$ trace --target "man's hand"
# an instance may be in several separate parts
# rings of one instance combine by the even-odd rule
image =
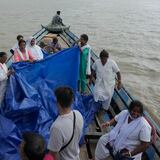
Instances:
[[[107,121],[107,122],[102,123],[101,126],[102,128],[106,128],[106,127],[110,126],[110,122]]]
[[[7,74],[7,76],[11,76],[9,75],[14,74],[15,71],[11,70],[9,70]]]
[[[121,89],[122,86],[121,81],[122,80],[118,80],[117,83],[117,88],[118,90]]]

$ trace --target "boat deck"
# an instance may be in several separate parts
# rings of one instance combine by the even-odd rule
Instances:
[[[94,157],[94,153],[96,145],[97,142],[99,137],[103,134],[108,132],[111,128],[104,129],[100,127],[100,124],[107,120],[108,120],[114,116],[122,110],[127,108],[132,99],[128,92],[123,88],[120,92],[117,92],[115,89],[114,95],[112,100],[110,109],[107,113],[102,110],[96,115],[95,116],[95,121],[91,123],[88,127],[87,132],[85,136],[85,144],[83,144],[80,148],[80,156],[82,160],[91,159],[95,158]],[[55,36],[57,36],[58,39],[60,44],[61,44],[62,48],[67,48],[73,45],[76,40],[78,39],[73,33],[68,30],[59,35],[50,33],[48,35],[48,33],[44,28],[38,33],[37,34],[37,39],[38,41],[42,40],[46,42],[51,41],[51,39]],[[154,157],[150,157],[149,160],[159,160],[160,158],[160,132],[159,127],[156,126],[157,131],[159,136],[158,139],[157,144],[152,146],[154,151],[155,152]],[[97,58],[95,54],[93,52],[92,54],[92,61],[93,61]],[[157,125],[153,122],[155,121],[152,121],[154,125]],[[147,159],[143,157],[143,160]]]

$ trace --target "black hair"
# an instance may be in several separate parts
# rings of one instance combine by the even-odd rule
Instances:
[[[69,108],[71,106],[74,96],[72,89],[68,87],[60,87],[55,90],[55,95],[57,99],[57,101],[60,105],[62,108]]]
[[[109,57],[109,53],[104,49],[100,52],[100,58],[107,57],[108,58]]]
[[[19,47],[21,43],[25,43],[26,45],[26,41],[22,39],[18,42]]]
[[[88,35],[86,34],[82,34],[81,37],[82,38],[87,42],[88,40]]]
[[[138,107],[140,109],[140,113],[142,116],[143,112],[143,105],[140,101],[136,100],[133,100],[130,104],[128,109],[130,113],[132,111],[134,107]]]
[[[8,53],[5,52],[0,52],[0,57],[2,57]]]
[[[43,49],[46,45],[42,40],[39,44],[39,46]]]
[[[23,36],[22,35],[18,35],[17,38],[18,42],[21,37],[23,40]]]
[[[54,42],[58,42],[58,38],[57,37],[53,37],[52,41]]]
[[[24,146],[23,150],[25,154],[29,160],[43,160],[45,153],[46,148],[46,144],[44,139],[43,136],[37,133],[31,132],[24,132],[22,136],[24,141]]]
[[[57,11],[57,14],[60,15],[61,11]]]

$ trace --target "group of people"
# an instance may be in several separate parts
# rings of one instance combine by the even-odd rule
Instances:
[[[79,142],[81,138],[83,129],[83,118],[79,111],[75,110],[71,110],[71,105],[74,99],[74,95],[71,88],[63,86],[56,89],[55,94],[59,111],[59,115],[50,128],[50,135],[48,144],[46,149],[45,139],[41,135],[31,132],[27,132],[23,134],[23,140],[21,144],[21,154],[22,160],[80,160],[79,153],[80,153]],[[101,125],[105,127],[115,124],[115,127],[108,133],[104,135],[99,139],[95,152],[95,160],[103,160],[113,153],[117,156],[117,152],[123,156],[131,158],[135,160],[140,160],[142,154],[147,148],[151,140],[151,127],[143,116],[143,104],[138,101],[132,101],[129,107],[129,110],[125,110],[121,112],[111,120]],[[91,84],[96,76],[93,94],[95,102],[99,101],[102,102],[102,107],[108,111],[116,83],[116,77],[117,79],[117,89],[120,89],[121,85],[121,77],[120,70],[115,61],[109,58],[109,53],[105,50],[100,51],[100,58],[98,59],[91,65],[91,47],[87,44],[88,40],[88,36],[86,34],[82,34],[78,42],[77,42],[80,48],[80,65],[79,84],[81,93],[85,95],[87,88],[87,83]],[[23,38],[20,34],[17,38],[18,42],[11,50],[13,54],[13,62],[28,61],[30,62],[43,59],[43,54],[41,48],[37,45],[34,37],[30,37],[27,43]],[[0,83],[0,87],[5,88],[1,83],[4,80],[6,83],[7,78],[12,72],[8,70],[5,64],[8,55],[4,52],[0,52]],[[61,47],[58,43],[56,37],[50,45],[61,51]],[[0,92],[4,92],[2,88]]]
[[[117,64],[113,59],[109,58],[109,54],[106,50],[102,50],[100,53],[100,59],[98,59],[91,65],[91,49],[90,45],[87,44],[88,40],[88,35],[84,34],[82,34],[79,39],[78,43],[80,47],[81,54],[80,55],[80,67],[79,82],[80,90],[82,94],[86,94],[87,90],[87,85],[93,84],[92,83],[95,77],[96,77],[94,89],[93,94],[95,102],[102,102],[102,105],[105,110],[108,110],[110,105],[111,100],[113,95],[116,82],[116,76],[117,78],[117,89],[121,89],[121,75],[120,70]],[[89,79],[89,82],[86,80]]]
[[[75,110],[71,110],[71,106],[74,99],[74,95],[72,89],[68,87],[63,86],[56,89],[54,93],[55,93],[57,104],[59,111],[59,115],[56,120],[55,120],[51,126],[50,131],[50,135],[47,147],[46,149],[46,144],[44,138],[40,135],[36,133],[31,132],[27,132],[23,134],[23,140],[20,146],[21,150],[21,156],[22,160],[80,160],[79,155],[80,151],[79,146],[79,142],[82,135],[83,125],[83,118],[79,111]]]
[[[29,37],[27,41],[25,41],[22,35],[18,35],[17,38],[17,42],[12,48],[10,51],[13,55],[12,61],[13,63],[20,62],[30,62],[42,60],[44,57],[43,51],[49,53],[54,53],[59,51],[62,49],[60,43],[59,45],[58,39],[57,37],[53,37],[51,42],[50,42],[47,44],[46,44],[42,41],[40,42],[42,42],[40,46],[36,44],[36,39],[33,37]],[[13,71],[8,69],[6,65],[7,57],[7,53],[5,52],[0,52],[0,91],[1,89],[0,96],[0,106],[5,94],[7,81],[8,77],[9,76],[13,73],[15,72]]]
[[[74,96],[73,92],[70,88],[66,87],[59,87],[55,92],[55,93],[60,114],[52,125],[50,129],[50,135],[48,144],[46,149],[45,139],[37,133],[29,132],[23,133],[23,140],[20,146],[21,150],[21,154],[22,160],[76,160],[80,160],[79,152],[80,154],[79,142],[82,134],[83,126],[83,120],[82,116],[79,111],[75,110],[71,110],[71,105]],[[144,117],[143,114],[143,104],[139,101],[136,100],[131,102],[128,110],[124,110],[122,111],[112,119],[102,124],[102,127],[108,127],[106,126],[116,125],[109,133],[103,135],[99,140],[96,147],[95,154],[95,160],[106,160],[111,154],[117,160],[141,160],[142,154],[148,147],[151,142],[151,127]]]
[[[54,53],[62,49],[61,48],[61,47],[59,43],[58,44],[58,39],[57,37],[53,37],[52,41],[48,44],[42,42],[41,45],[40,46],[36,44],[36,39],[33,37],[28,37],[30,38],[26,41],[24,40],[22,35],[18,35],[17,38],[17,42],[15,46],[10,50],[13,55],[13,62],[27,61],[34,62],[32,61],[42,60],[43,58],[43,54],[42,50],[50,53]],[[52,51],[49,51],[49,47],[50,49]],[[42,46],[42,43],[44,44]]]
[[[118,160],[141,160],[142,154],[147,148],[151,141],[151,126],[148,122],[143,116],[143,105],[140,101],[134,100],[136,101],[132,101],[129,107],[129,110],[125,110],[121,112],[110,121],[102,124],[103,127],[110,126],[114,124],[115,126],[110,132],[102,136],[99,140],[96,147],[95,154],[95,160],[106,160],[109,155],[113,157]],[[121,75],[120,70],[116,62],[109,57],[109,53],[105,50],[100,51],[100,58],[95,61],[91,67],[91,47],[87,44],[88,40],[88,35],[84,34],[80,36],[79,44],[81,52],[80,59],[80,74],[79,79],[80,89],[81,93],[85,93],[88,84],[87,79],[88,77],[90,85],[95,77],[95,83],[93,93],[94,99],[97,103],[97,101],[102,102],[102,106],[105,110],[109,110],[111,100],[114,92],[114,88],[120,89],[122,84],[121,81]]]

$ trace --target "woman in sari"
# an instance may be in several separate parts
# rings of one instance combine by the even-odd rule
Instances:
[[[28,61],[33,62],[35,59],[31,52],[27,50],[26,46],[26,42],[24,40],[20,40],[18,44],[19,46],[19,48],[15,49],[13,57],[13,61],[15,62]]]

